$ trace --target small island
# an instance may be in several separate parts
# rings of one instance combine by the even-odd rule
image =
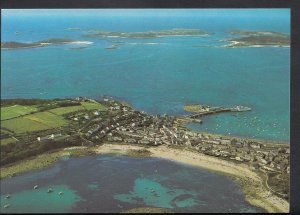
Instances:
[[[251,31],[241,30],[238,30],[229,32],[232,35],[236,35],[241,37],[237,38],[232,38],[227,41],[231,43],[229,45],[225,45],[224,47],[231,48],[235,48],[256,47],[263,47],[267,46],[274,47],[289,47],[290,45],[290,36],[282,33],[277,32],[261,31]]]
[[[169,30],[152,31],[142,32],[115,32],[96,30],[92,30],[87,33],[86,33],[81,36],[96,38],[125,38],[142,39],[146,39],[163,37],[176,36],[207,36],[210,34],[208,33],[198,29],[171,29]]]
[[[184,119],[191,119],[190,115],[185,116],[151,115],[134,109],[126,103],[109,98],[105,98],[96,101],[88,98],[79,97],[75,98],[41,100],[39,99],[10,99],[1,101],[1,178],[13,177],[17,174],[34,169],[45,168],[65,156],[84,156],[102,153],[120,153],[135,157],[158,157],[181,162],[218,172],[229,176],[239,184],[246,195],[246,200],[253,205],[263,208],[270,212],[288,212],[289,184],[289,157],[290,149],[288,144],[276,144],[266,141],[241,138],[192,131],[186,128]],[[198,113],[208,106],[192,105],[186,105],[186,110]]]
[[[48,39],[35,42],[26,43],[22,42],[17,42],[13,41],[7,42],[1,42],[1,49],[5,50],[6,49],[18,49],[29,48],[33,48],[42,47],[50,45],[72,44],[90,44],[93,42],[85,41],[79,41],[70,39],[62,38],[52,38]]]

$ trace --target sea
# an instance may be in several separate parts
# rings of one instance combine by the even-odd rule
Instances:
[[[222,213],[226,212],[239,213],[250,213],[265,212],[264,210],[250,205],[243,199],[245,198],[238,185],[226,176],[217,175],[209,171],[158,158],[136,158],[120,155],[99,155],[90,157],[74,158],[66,158],[46,169],[33,171],[11,178],[1,180],[1,212],[10,213],[83,213],[87,212],[118,213],[134,208],[148,207],[153,208],[165,208],[177,213],[190,212],[207,212]],[[9,203],[10,207],[2,208]],[[33,189],[35,185],[39,185],[37,189]],[[47,191],[52,188],[52,192]]]
[[[1,99],[22,98],[65,98],[81,96],[97,99],[108,96],[127,102],[136,109],[153,115],[160,114],[177,115],[188,114],[183,109],[184,104],[197,104],[230,107],[238,105],[250,107],[252,111],[235,114],[221,114],[204,117],[202,124],[189,124],[188,128],[199,131],[235,136],[261,139],[289,144],[290,132],[289,98],[290,94],[290,47],[228,48],[214,47],[226,44],[223,40],[233,38],[228,32],[234,30],[272,31],[290,34],[290,11],[286,9],[113,9],[60,10],[1,10],[1,41],[33,42],[53,38],[64,38],[87,42],[23,49],[1,50]],[[133,158],[115,155],[101,155],[101,156],[65,159],[46,169],[28,172],[14,177],[1,180],[1,212],[120,212],[130,208],[147,207],[157,207],[168,208],[176,212],[264,212],[248,204],[238,185],[227,177],[206,170],[156,158]],[[120,38],[91,38],[83,35],[93,30],[128,32],[138,32],[167,30],[175,28],[190,29],[199,29],[209,33],[209,36],[175,36],[146,39]],[[123,43],[114,49],[106,49],[115,43]],[[32,189],[34,185],[40,185],[37,190]],[[53,193],[46,193],[49,188],[53,189]],[[5,198],[7,194],[11,194],[11,198]],[[11,206],[4,209],[6,203]]]
[[[1,95],[2,99],[13,98],[60,98],[82,96],[97,98],[107,95],[128,102],[135,108],[151,114],[166,114],[173,115],[188,114],[183,111],[184,104],[197,104],[229,107],[240,105],[250,107],[253,111],[236,114],[222,114],[205,117],[202,124],[189,124],[189,128],[207,132],[269,140],[288,143],[290,139],[290,47],[220,48],[203,47],[225,44],[219,41],[232,38],[228,31],[235,30],[271,31],[290,34],[290,11],[286,9],[142,9],[61,10],[2,10],[2,26],[1,33],[2,41],[34,42],[51,38],[64,38],[94,42],[90,44],[54,45],[40,48],[9,50],[1,51]],[[127,32],[138,32],[167,30],[176,28],[199,29],[212,34],[208,36],[178,36],[149,39],[107,38],[91,38],[82,36],[92,30]],[[115,49],[105,49],[115,42],[124,43]]]

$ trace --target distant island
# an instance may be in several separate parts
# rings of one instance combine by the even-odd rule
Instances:
[[[261,31],[252,31],[240,30],[237,30],[229,32],[232,35],[237,35],[242,37],[237,38],[233,38],[229,40],[227,40],[231,43],[229,45],[225,45],[225,47],[229,48],[233,48],[254,47],[274,46],[279,47],[289,47],[290,45],[290,37],[289,35],[277,32]]]
[[[193,47],[198,48],[204,47],[213,48],[239,48],[262,47],[290,47],[290,36],[286,34],[277,32],[265,31],[234,30],[227,33],[233,36],[240,36],[225,40],[220,40],[220,42],[227,42],[230,44],[220,45],[193,45]],[[151,31],[141,32],[114,32],[98,30],[91,30],[81,36],[85,37],[105,39],[121,38],[144,39],[159,38],[163,37],[178,36],[206,36],[212,34],[198,29],[172,29],[170,30]],[[86,41],[82,41],[64,38],[51,38],[49,39],[43,40],[35,42],[19,42],[13,41],[5,42],[1,42],[1,49],[5,50],[8,49],[13,49],[34,48],[47,46],[52,45],[73,44],[77,44],[88,45],[94,42]],[[111,50],[127,43],[122,42],[110,41],[112,44],[104,49]],[[81,49],[86,47],[74,47],[70,49]]]
[[[157,31],[136,32],[115,32],[96,30],[92,30],[87,33],[83,34],[82,36],[88,37],[99,38],[129,38],[140,39],[155,38],[173,36],[206,36],[210,34],[206,32],[198,29],[182,29],[178,28],[178,29],[163,30]]]
[[[192,47],[199,48],[248,48],[269,47],[290,47],[290,36],[286,34],[278,32],[266,31],[258,31],[238,30],[233,30],[235,31],[226,32],[230,35],[235,37],[233,38],[224,40],[224,39],[218,41],[221,42],[225,42],[229,44],[221,45],[192,45]]]
[[[134,157],[153,156],[186,163],[219,172],[228,175],[239,184],[246,195],[246,200],[253,205],[263,208],[270,212],[288,212],[289,184],[289,155],[290,151],[289,144],[276,144],[266,141],[226,136],[193,131],[186,128],[184,123],[195,120],[201,120],[202,112],[222,110],[222,108],[199,105],[185,105],[185,109],[199,115],[172,116],[166,115],[151,115],[134,109],[126,103],[109,98],[104,98],[98,101],[89,98],[77,97],[78,98],[42,100],[38,99],[17,99],[1,100],[1,178],[13,177],[17,174],[34,169],[45,168],[67,154],[73,156],[84,156],[102,153],[124,153]],[[221,112],[213,112],[209,114],[216,114]]]
[[[51,38],[49,39],[43,40],[35,42],[26,43],[22,42],[17,42],[13,41],[7,42],[1,42],[1,49],[14,49],[31,48],[42,47],[50,45],[70,44],[74,43],[75,44],[89,44],[93,42],[85,41],[81,41],[63,38]]]

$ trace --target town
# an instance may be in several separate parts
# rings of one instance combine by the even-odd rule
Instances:
[[[237,163],[242,163],[249,166],[252,170],[264,175],[266,175],[266,184],[273,193],[283,198],[288,199],[289,193],[289,173],[290,169],[289,162],[290,151],[289,144],[276,144],[265,141],[225,136],[192,131],[186,128],[185,125],[188,121],[202,123],[201,119],[195,119],[194,115],[177,116],[161,115],[151,115],[144,112],[135,110],[127,104],[123,102],[117,101],[112,98],[106,97],[99,101],[86,98],[78,97],[74,99],[65,99],[61,101],[46,105],[42,104],[40,110],[45,111],[55,107],[62,102],[70,107],[74,107],[83,103],[93,103],[101,105],[101,108],[89,109],[80,109],[73,111],[67,111],[62,115],[69,123],[62,126],[51,129],[41,130],[23,133],[14,135],[18,141],[14,144],[28,145],[46,143],[50,143],[52,147],[62,147],[78,145],[85,146],[91,146],[100,145],[108,142],[112,143],[141,145],[147,147],[153,147],[161,145],[182,148]],[[1,154],[6,160],[1,159],[1,166],[15,161],[16,157],[9,159],[14,147],[7,145],[1,145]],[[13,135],[13,131],[11,134],[1,134],[1,140]],[[1,130],[9,130],[2,125]]]

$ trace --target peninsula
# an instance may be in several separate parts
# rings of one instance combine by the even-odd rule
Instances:
[[[100,153],[123,153],[133,156],[151,156],[164,158],[197,166],[228,175],[240,185],[246,196],[246,200],[251,204],[265,209],[270,212],[289,212],[289,157],[290,149],[288,144],[276,144],[265,141],[223,136],[192,131],[187,129],[183,124],[189,120],[195,120],[189,115],[184,116],[152,115],[134,109],[124,102],[117,101],[111,98],[104,98],[98,101],[88,98],[76,97],[78,98],[44,100],[34,99],[13,99],[1,101],[1,178],[13,177],[17,174],[33,169],[45,167],[58,160],[63,156],[82,156]],[[198,106],[194,111],[199,112],[206,106]],[[185,106],[191,108],[196,106]]]

